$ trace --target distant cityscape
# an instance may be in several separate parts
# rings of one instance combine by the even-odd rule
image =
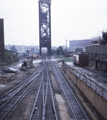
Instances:
[[[27,55],[27,50],[28,50],[30,54],[39,54],[40,53],[39,48],[40,50],[39,46],[35,45],[25,46],[27,45],[12,45],[8,44],[10,45],[5,45],[5,49],[16,52],[20,55],[19,56],[23,55],[23,53],[26,53]],[[68,43],[67,50],[70,51],[75,51],[76,48],[83,48],[81,49],[85,50],[85,46],[90,45],[92,45],[91,41],[88,39],[84,40],[70,40]],[[50,49],[52,50],[57,50],[59,46],[55,46]],[[64,48],[62,49],[66,49],[66,45],[64,45],[60,47]]]
[[[22,45],[12,45],[8,44],[10,45],[5,45],[5,49],[10,50],[11,50],[11,47],[14,46],[15,46],[16,49],[18,53],[21,52],[26,52],[26,50],[30,50],[34,52],[38,52],[39,48],[40,47],[35,45],[34,47],[34,45],[30,46]]]
[[[17,52],[19,57],[22,57],[24,53],[25,54],[28,54],[27,51],[29,51],[29,54],[36,54],[40,54],[39,47],[40,46],[34,45],[27,46],[25,45],[9,45],[11,44],[3,46],[6,47],[4,48],[10,51],[12,51]],[[57,50],[58,47],[54,46],[53,48],[52,46],[52,50]],[[67,47],[63,46],[61,46],[65,49]]]
[[[32,45],[33,46],[20,45],[5,45],[5,49],[17,52],[19,53],[19,56],[23,55],[23,53],[27,53],[27,49],[31,54],[39,54],[39,46],[34,45],[36,46]]]

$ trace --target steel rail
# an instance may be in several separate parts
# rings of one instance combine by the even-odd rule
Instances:
[[[58,70],[63,78],[64,81],[72,94],[76,101],[79,106],[87,119],[88,120],[89,120],[81,105],[79,103],[76,97],[72,91],[69,85],[62,74],[60,70],[58,68]],[[59,67],[57,66],[56,64],[57,68]]]
[[[5,112],[7,113],[0,119],[3,120],[5,119],[3,118],[7,118],[6,117],[13,108],[24,95],[25,97],[25,95],[27,91],[34,83],[31,83],[23,93],[16,101],[8,111],[9,112]]]
[[[47,115],[50,113],[46,114],[47,110],[47,107],[51,107],[53,108],[52,111],[52,115],[54,115],[56,119],[57,120],[58,120],[57,115],[55,104],[54,98],[53,95],[54,97],[52,90],[49,76],[49,72],[47,66],[48,66],[46,62],[47,62],[46,59],[43,59],[43,63],[42,63],[45,68],[42,73],[41,82],[39,86],[39,88],[34,102],[32,110],[30,114],[29,120],[38,119],[46,120],[47,119]],[[48,104],[48,98],[49,96],[49,100],[50,98],[52,103],[49,102]],[[48,116],[48,120],[50,117],[52,116]],[[38,114],[39,111],[39,116]],[[37,108],[38,106],[38,110]],[[41,109],[42,107],[42,111]]]
[[[47,73],[48,72],[47,69],[46,56],[45,57],[44,62],[45,60],[44,64],[45,68],[44,72],[44,76],[46,71],[46,82],[47,82],[45,86],[45,82],[43,78],[43,85],[42,83],[43,91],[43,107],[42,116],[42,120],[45,120],[46,107],[47,97],[48,90],[48,86]]]
[[[42,73],[41,80],[38,91],[36,97],[36,98],[34,102],[34,104],[32,110],[30,114],[29,120],[32,120],[33,116],[34,112],[35,113],[37,102],[38,101],[41,88],[42,88],[43,92],[42,90],[43,100],[43,107],[42,105],[43,111],[44,116],[45,114],[44,107],[45,99],[44,93],[45,95],[44,88],[44,81],[43,77],[44,73],[45,70],[43,70]],[[42,56],[42,64],[44,67],[45,68],[46,64],[46,60],[43,58],[46,56]],[[42,118],[43,118],[43,117],[42,116]]]
[[[36,80],[37,81],[32,81],[23,92],[21,95],[20,97],[19,95],[19,97],[11,107],[5,114],[1,119],[2,120],[5,118],[6,118],[6,117],[16,104],[17,104],[19,100],[25,96],[29,90],[30,87],[36,82],[38,81]],[[39,73],[38,76],[40,75]],[[36,79],[36,78],[35,77],[35,79]]]
[[[59,72],[59,73],[63,79],[67,86],[69,89],[69,90],[73,96],[78,105],[86,118],[88,120],[88,118],[81,106],[75,96],[71,90],[71,89],[72,88],[68,87],[69,85],[68,86],[67,82],[65,82],[66,81],[60,71],[57,65],[53,62],[54,64],[53,65],[51,64],[57,78],[60,84],[61,88],[62,89],[65,96],[69,104],[72,111],[74,115],[75,119],[77,119],[77,118],[71,105],[70,104],[70,103],[64,90],[62,86],[58,76],[58,72]],[[56,72],[56,69],[59,71]],[[56,68],[55,70],[55,66]]]
[[[43,106],[42,107],[43,111],[42,115],[43,113],[42,118],[42,120],[44,120],[45,109],[44,106],[44,98],[45,100],[44,96],[45,92],[44,91],[44,78],[42,82],[43,95]]]
[[[43,78],[43,113],[42,120],[45,120],[46,107],[47,98],[48,88],[48,79],[47,79],[46,92],[45,94],[45,90],[44,86],[45,88],[44,80]],[[47,71],[48,72],[46,68],[46,72],[48,75]]]
[[[52,99],[54,111],[56,120],[58,120],[56,109],[55,104],[54,98],[53,95],[54,97],[52,90],[51,83],[49,75],[49,71],[48,73],[48,78],[50,90]]]
[[[74,116],[75,120],[77,120],[77,118],[73,110],[72,106],[71,106],[67,96],[64,90],[61,85],[59,78],[55,70],[55,69],[51,63],[52,67],[53,71],[54,71],[54,75],[55,75],[57,80],[59,81],[61,88],[60,88],[63,92],[65,96],[66,100],[67,100],[71,110]]]
[[[39,95],[41,89],[43,78],[43,71],[42,73],[41,80],[38,91],[36,97],[32,110],[30,116],[29,120],[31,120],[33,116],[34,111],[35,113],[36,107],[35,109]]]
[[[4,98],[6,96],[10,93],[14,91],[14,90],[18,88],[18,90],[20,86],[21,88],[21,84],[22,85],[27,82],[28,82],[28,80],[32,78],[42,67],[37,70],[36,71],[35,73],[34,73],[28,78],[13,88],[9,91],[5,93],[5,94],[0,97],[0,99]]]
[[[45,97],[46,95],[45,99],[44,104],[46,106],[47,97],[48,89],[49,82],[48,81],[48,76],[47,76],[47,80],[46,90],[46,94]],[[47,69],[47,74],[48,75],[48,71]]]
[[[39,70],[40,73],[37,74],[32,77],[37,77],[35,78],[34,78],[30,81],[27,83],[28,82],[24,83],[24,84],[21,88],[16,91],[8,100],[5,101],[7,102],[5,102],[1,105],[0,110],[10,101],[13,97],[23,89],[35,79],[36,79],[41,72],[43,69],[42,67],[40,71]]]
[[[47,106],[47,99],[48,99],[48,95],[47,94],[48,94],[48,90],[50,91],[51,99],[52,99],[52,106],[53,106],[54,113],[56,120],[57,120],[57,112],[56,112],[55,103],[54,103],[54,98],[53,98],[52,88],[51,88],[50,78],[49,78],[49,70],[48,70],[48,65],[45,58],[45,65],[47,67],[46,70],[45,70],[47,74],[46,75],[47,75],[47,81],[45,81],[46,84],[44,85],[44,80],[43,80],[43,114],[42,115],[44,115],[42,116],[42,120],[45,120],[46,119],[46,107],[49,107]],[[45,86],[46,86],[46,92],[45,92]],[[46,82],[47,82],[47,83]],[[50,89],[50,90],[49,89]]]

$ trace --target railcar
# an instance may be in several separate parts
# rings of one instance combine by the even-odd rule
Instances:
[[[87,54],[81,53],[73,53],[73,63],[80,66],[88,66],[88,58]]]

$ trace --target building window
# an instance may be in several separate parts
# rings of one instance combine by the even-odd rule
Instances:
[[[102,54],[99,54],[99,59],[103,58],[102,57]]]
[[[105,54],[102,54],[102,59],[105,59]]]
[[[96,52],[95,57],[96,58],[98,58],[98,54]]]
[[[93,53],[91,53],[91,61],[94,62],[95,60],[95,54]]]
[[[107,53],[105,56],[105,59],[107,59]]]

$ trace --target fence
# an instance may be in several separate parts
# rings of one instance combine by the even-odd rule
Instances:
[[[87,74],[79,70],[74,69],[73,67],[69,66],[65,63],[63,65],[67,68],[65,69],[69,69],[69,71],[71,71],[76,77],[77,75],[77,79],[78,78],[86,84],[95,91],[107,101],[107,91],[106,87],[107,85],[103,86],[105,85],[103,84],[102,83],[97,81],[96,79],[91,76],[90,76]]]

